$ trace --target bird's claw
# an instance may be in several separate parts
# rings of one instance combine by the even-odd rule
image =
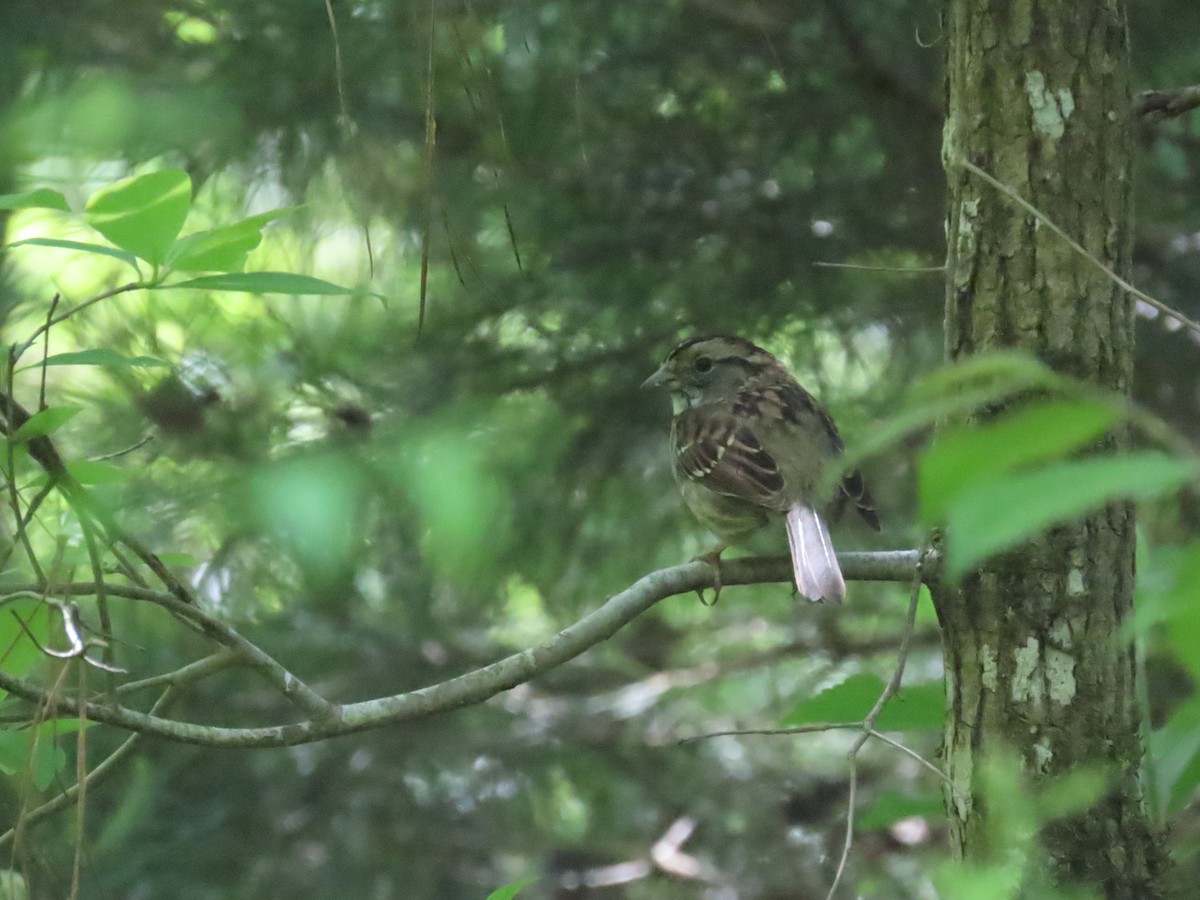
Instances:
[[[714,574],[713,595],[711,601],[705,600],[703,589],[698,589],[696,593],[702,604],[709,607],[713,606],[718,602],[722,588],[720,561],[720,555],[726,549],[726,545],[719,545],[711,550],[697,556],[693,561],[704,562],[712,568]]]

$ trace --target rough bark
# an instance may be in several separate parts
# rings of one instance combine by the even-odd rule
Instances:
[[[1119,274],[1128,271],[1131,240],[1131,108],[1124,0],[946,0],[947,112],[943,149],[948,178],[946,321],[947,355],[953,359],[1001,347],[1028,349],[1059,372],[1128,394],[1132,372],[1132,298],[1037,220],[957,164],[965,158],[1012,187]],[[1127,504],[1116,504],[989,563],[957,587],[934,592],[944,632],[949,709],[946,732],[947,803],[955,851],[965,859],[982,859],[993,853],[980,775],[987,758],[1006,749],[1017,753],[1034,784],[1087,765],[1103,765],[1111,777],[1109,793],[1083,813],[1045,824],[1041,837],[1054,881],[1083,885],[1112,899],[1161,897],[1165,853],[1145,810],[1139,780],[1141,754],[1133,652],[1121,636],[1121,625],[1133,609],[1134,513]]]

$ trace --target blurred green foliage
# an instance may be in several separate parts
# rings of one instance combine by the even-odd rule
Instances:
[[[865,4],[536,2],[428,7],[386,0],[335,10],[342,77],[323,5],[221,0],[177,10],[146,2],[11,3],[0,17],[0,205],[8,236],[0,309],[7,344],[41,327],[56,292],[65,308],[128,282],[130,275],[174,290],[128,290],[57,325],[25,355],[13,393],[33,409],[44,377],[49,407],[39,424],[125,528],[172,559],[206,604],[331,698],[350,701],[430,685],[554,633],[648,570],[692,557],[709,541],[683,510],[668,473],[665,408],[635,388],[677,338],[698,331],[738,332],[778,351],[833,411],[882,504],[884,536],[840,528],[839,547],[917,547],[925,526],[980,511],[980,486],[1006,493],[1034,474],[1081,486],[1005,531],[1010,540],[1106,496],[1172,493],[1145,513],[1136,628],[1149,674],[1151,796],[1173,823],[1180,865],[1193,872],[1200,756],[1194,590],[1200,511],[1181,462],[1150,488],[1135,470],[1098,490],[1064,454],[1089,445],[1115,423],[1110,403],[1060,396],[984,426],[951,431],[916,463],[932,423],[1047,383],[1034,362],[1000,357],[913,381],[941,360],[939,273],[892,271],[942,262],[941,82],[936,9],[904,0]],[[907,587],[856,583],[843,610],[799,609],[785,586],[727,589],[716,608],[673,597],[582,658],[484,705],[395,728],[282,751],[234,753],[148,742],[132,765],[89,794],[84,841],[88,897],[481,897],[507,883],[526,897],[822,897],[833,875],[845,811],[847,733],[678,740],[723,729],[864,716],[893,665]],[[1033,806],[1014,766],[989,775],[1001,843],[1024,855],[978,872],[946,865],[936,777],[892,748],[871,743],[861,755],[858,832],[848,877],[862,897],[1010,896],[1040,821],[1086,802],[1092,783]],[[1143,129],[1138,167],[1137,283],[1195,317],[1200,265],[1197,147],[1188,118]],[[1197,336],[1140,324],[1137,399],[1184,434],[1196,437]],[[1156,87],[1194,82],[1200,9],[1177,0],[1133,8],[1136,83]],[[2,731],[0,809],[7,824],[69,780],[75,734]],[[880,720],[930,759],[942,704],[936,622],[923,604],[905,686]],[[116,661],[133,679],[171,670],[210,649],[153,608],[113,602]],[[173,706],[175,717],[232,726],[282,720],[292,713],[255,677],[239,671],[201,682]],[[66,895],[76,834],[66,812],[35,826],[14,860],[38,897]],[[29,533],[58,578],[91,578],[79,526],[53,496]],[[622,863],[639,862],[680,816],[699,823],[679,852],[701,862],[697,880],[650,872],[603,888]],[[50,669],[14,618],[0,618],[5,672]],[[55,646],[55,617],[26,598],[8,603],[42,645]],[[428,319],[416,342],[422,243],[429,242]],[[124,736],[93,727],[86,745],[93,765]],[[37,469],[13,439],[20,488],[37,492]],[[428,102],[438,123],[433,169],[423,166]],[[3,580],[29,580],[14,545]],[[817,267],[818,261],[883,266],[885,271]],[[79,600],[85,622],[99,620],[94,601]]]

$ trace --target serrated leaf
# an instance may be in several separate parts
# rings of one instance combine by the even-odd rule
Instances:
[[[15,442],[29,441],[34,438],[52,433],[82,410],[78,407],[59,406],[61,407],[49,407],[34,414],[17,429],[13,436]]]
[[[851,676],[841,683],[801,702],[780,723],[786,727],[822,723],[854,722],[862,720],[872,708],[884,689],[884,683],[879,677],[870,674],[860,673]]]
[[[30,238],[7,244],[9,248],[24,246],[38,246],[79,251],[116,258],[132,267],[140,274],[140,270],[135,256],[127,251],[104,245],[67,240],[44,238]]]
[[[175,270],[189,272],[219,271],[225,273],[241,272],[245,265],[249,252],[258,246],[262,238],[261,230],[268,222],[294,211],[295,206],[271,211],[253,216],[236,223],[188,235],[177,240],[167,254],[166,264]]]
[[[114,244],[155,265],[161,264],[180,231],[191,205],[191,181],[187,173],[179,169],[166,169],[120,181],[97,192],[88,200],[84,220]]]
[[[943,434],[923,456],[920,467],[920,505],[922,520],[930,524],[942,521],[954,497],[969,485],[993,479],[1022,465],[1063,455],[1102,435],[1121,417],[1120,411],[1112,405],[1097,401],[1080,399],[1047,401],[1022,408],[995,421],[957,428]]]
[[[249,273],[231,273],[199,277],[182,282],[160,285],[159,288],[188,288],[218,291],[232,291],[254,293],[279,293],[293,295],[348,295],[369,293],[359,289],[342,287],[314,277],[286,272],[253,272]]]
[[[493,891],[488,895],[487,900],[513,900],[523,888],[535,882],[538,879],[527,879],[511,883],[501,887]]]
[[[62,193],[46,188],[40,188],[28,192],[0,195],[0,210],[12,210],[30,208],[43,208],[64,211],[71,211]]]
[[[1200,473],[1196,460],[1173,458],[1153,451],[1051,464],[1035,471],[1010,475],[965,488],[951,504],[947,514],[948,573],[955,578],[986,558],[1036,535],[1053,524],[1073,518],[1115,499],[1144,499],[1157,496],[1195,479]]]
[[[87,366],[99,366],[119,368],[144,367],[170,368],[170,363],[157,358],[146,356],[129,357],[108,348],[95,348],[87,350],[68,352],[51,355],[44,360],[26,368],[80,365]]]
[[[891,790],[885,790],[880,793],[870,807],[855,822],[857,829],[866,830],[885,828],[901,820],[915,816],[920,816],[938,822],[945,818],[944,801],[939,793],[910,795]]]
[[[944,683],[940,680],[911,686],[902,686],[898,693],[889,699],[875,722],[876,731],[906,731],[940,730],[944,723],[946,700]]]

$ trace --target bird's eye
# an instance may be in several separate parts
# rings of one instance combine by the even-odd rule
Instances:
[[[712,369],[713,365],[713,359],[703,356],[698,358],[694,362],[694,369],[700,373],[706,373]]]

